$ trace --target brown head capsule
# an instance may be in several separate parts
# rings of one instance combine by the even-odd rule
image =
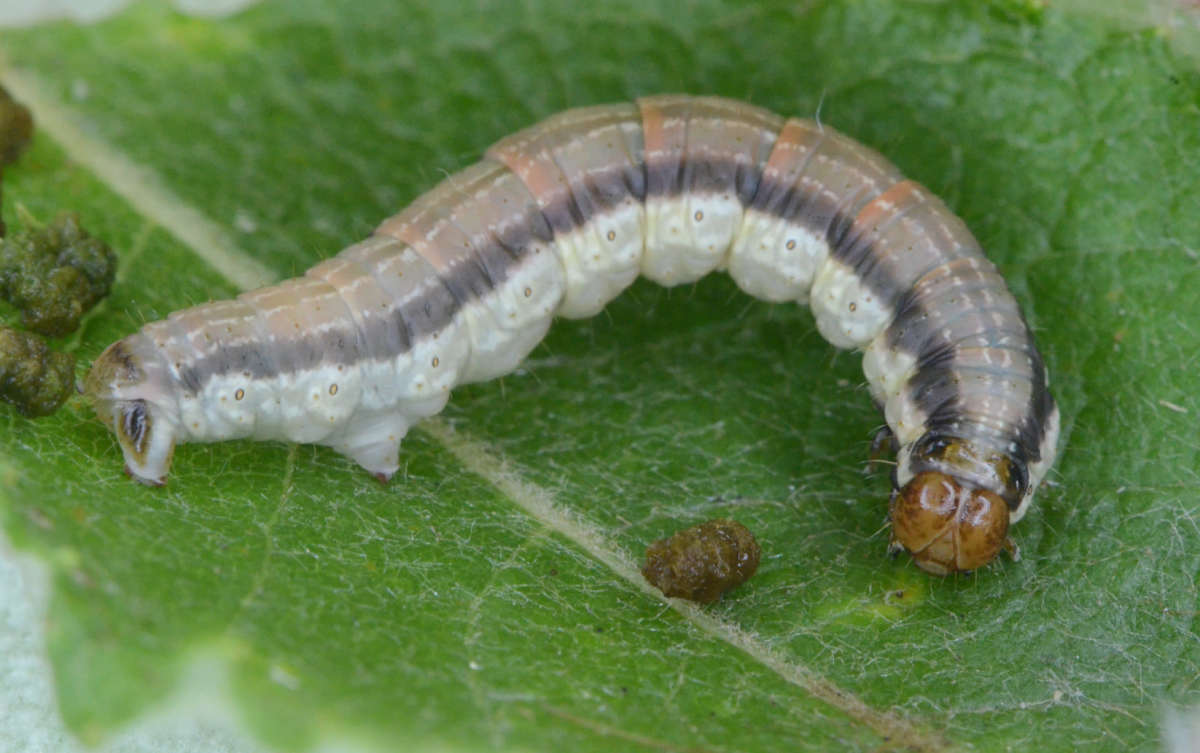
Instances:
[[[893,528],[893,546],[901,546],[910,552],[916,564],[925,571],[940,575],[977,569],[991,561],[1001,549],[1011,545],[1007,537],[1009,518],[1008,506],[997,494],[964,484],[952,476],[934,471],[926,471],[918,474],[894,495],[889,509]]]
[[[645,565],[642,570],[643,577],[669,597],[678,597],[701,603],[713,603],[725,592],[743,583],[753,575],[760,561],[761,550],[752,533],[740,523],[726,519],[716,519],[678,532],[669,538],[656,541],[647,548]]]

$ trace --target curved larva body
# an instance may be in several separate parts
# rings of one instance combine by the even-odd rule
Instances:
[[[456,173],[379,227],[375,234],[294,279],[227,300],[180,311],[115,344],[96,361],[87,385],[100,416],[117,430],[131,474],[147,483],[163,482],[175,443],[248,437],[328,444],[385,480],[397,469],[399,443],[412,423],[441,410],[455,384],[489,379],[512,370],[543,336],[554,316],[581,317],[597,313],[640,274],[666,286],[689,282],[724,268],[744,291],[765,300],[808,302],[823,336],[838,347],[862,349],[869,386],[900,446],[892,508],[900,540],[931,571],[973,568],[981,524],[990,546],[1023,514],[1055,454],[1057,415],[1041,359],[1015,301],[962,222],[922,187],[905,179],[882,156],[826,127],[722,99],[662,95],[627,104],[569,110],[497,143],[479,163]],[[968,518],[983,506],[987,523]]]

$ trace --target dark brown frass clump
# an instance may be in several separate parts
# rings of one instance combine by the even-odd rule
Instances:
[[[50,415],[66,400],[73,386],[74,359],[71,355],[50,350],[44,341],[35,335],[0,326],[0,399],[13,405],[23,414],[30,417]]]
[[[44,228],[17,233],[0,242],[0,295],[21,311],[23,325],[34,332],[53,337],[62,336],[74,330],[85,312],[108,293],[115,276],[116,256],[107,245],[89,235],[81,228],[78,216],[64,213]]]
[[[678,532],[669,538],[656,541],[647,548],[643,577],[669,597],[676,597],[707,604],[715,601],[725,592],[743,583],[753,575],[759,565],[761,550],[752,533],[740,523],[727,519],[715,519]]]

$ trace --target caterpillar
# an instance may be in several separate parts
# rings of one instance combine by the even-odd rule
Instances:
[[[568,110],[495,143],[480,162],[449,176],[363,240],[286,282],[176,312],[113,344],[95,360],[84,385],[99,418],[117,435],[129,475],[145,484],[164,484],[177,443],[250,438],[329,445],[385,482],[399,467],[399,444],[412,423],[441,411],[453,386],[510,373],[545,334],[553,318],[595,315],[640,274],[664,286],[691,282],[721,268],[748,294],[768,301],[809,303],[822,336],[838,348],[860,350],[871,397],[883,411],[897,454],[889,506],[892,551],[907,550],[923,570],[943,574],[976,569],[1012,545],[1007,529],[1024,515],[1055,456],[1059,421],[1042,358],[1013,296],[964,223],[926,189],[905,177],[879,153],[815,121],[784,118],[750,104],[718,98],[662,94],[627,103]]]

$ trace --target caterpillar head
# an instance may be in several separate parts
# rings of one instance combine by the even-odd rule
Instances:
[[[1011,509],[1017,509],[1010,501],[1017,502],[1025,498],[1028,485],[1021,465],[1003,454],[980,450],[961,440],[929,437],[912,447],[908,462],[916,474],[893,492],[889,508],[892,525],[892,547],[907,550],[921,569],[940,576],[973,570],[990,563],[1002,548],[1015,553],[1015,546],[1007,536]]]
[[[169,374],[141,335],[133,335],[110,346],[95,361],[85,380],[84,393],[92,402],[98,418],[114,432],[123,451],[126,473],[141,483],[158,486],[164,484],[172,460],[175,443],[178,410],[171,391]]]
[[[1002,548],[1008,546],[1009,513],[1007,504],[995,493],[966,484],[952,476],[935,471],[927,471],[918,474],[893,495],[890,506],[894,543],[909,551],[918,567],[933,574],[942,575],[976,569],[990,562]]]

